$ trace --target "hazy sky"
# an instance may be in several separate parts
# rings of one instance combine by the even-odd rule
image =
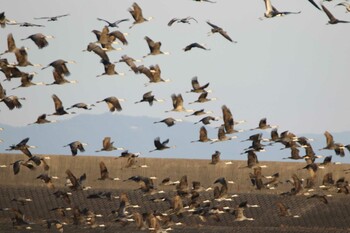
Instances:
[[[50,95],[55,94],[60,97],[65,107],[80,102],[92,103],[110,96],[126,99],[121,114],[126,115],[142,115],[160,118],[171,116],[184,119],[184,113],[164,113],[172,108],[170,95],[181,93],[185,101],[185,108],[213,110],[215,116],[221,116],[221,105],[226,104],[231,110],[235,119],[248,121],[241,128],[247,129],[256,127],[261,118],[267,117],[269,123],[298,134],[348,131],[350,127],[350,113],[348,106],[350,78],[348,70],[350,24],[326,25],[328,19],[324,12],[318,10],[306,0],[294,1],[275,0],[271,3],[281,11],[302,11],[299,14],[260,20],[265,11],[264,1],[243,1],[217,0],[216,4],[186,0],[141,0],[135,1],[141,6],[145,17],[154,17],[151,21],[137,25],[130,29],[133,20],[127,9],[131,6],[134,1],[117,1],[107,0],[101,1],[79,0],[74,1],[12,0],[3,5],[3,10],[8,18],[21,22],[28,22],[46,25],[43,27],[22,27],[9,25],[1,29],[0,52],[7,49],[6,37],[12,32],[18,47],[23,46],[28,47],[29,61],[45,66],[56,59],[74,60],[77,64],[68,64],[71,74],[68,78],[79,83],[54,86],[37,86],[10,90],[20,84],[19,79],[1,82],[8,94],[27,98],[22,102],[23,108],[10,111],[0,102],[0,123],[16,126],[23,126],[34,121],[41,113],[54,113],[54,106]],[[82,52],[90,42],[97,40],[91,30],[102,30],[104,23],[95,19],[99,17],[112,21],[128,17],[131,21],[121,23],[118,28],[111,28],[110,31],[119,30],[128,34],[129,46],[115,45],[123,50],[108,52],[111,61],[116,61],[125,54],[139,60],[150,51],[143,37],[148,36],[154,40],[162,42],[162,50],[171,54],[147,57],[137,64],[146,66],[159,64],[164,79],[172,79],[169,83],[155,84],[145,87],[148,80],[143,74],[136,75],[123,63],[117,63],[116,71],[125,73],[125,76],[113,76],[95,77],[104,71],[99,58],[95,53]],[[198,97],[195,93],[185,93],[191,89],[191,78],[197,76],[201,84],[209,82],[212,92],[208,95],[218,99],[209,103],[187,105]],[[53,83],[52,68],[42,70],[36,67],[25,67],[20,70],[37,73],[33,82]],[[21,41],[21,39],[38,32],[56,37],[48,41],[50,45],[40,51],[31,40]],[[145,104],[133,104],[151,89],[157,98],[165,99],[165,103],[155,103],[152,108]],[[223,28],[237,43],[232,43],[217,34],[207,36],[211,28],[206,22],[207,20]],[[337,2],[324,3],[337,18],[350,21],[350,14],[345,14],[344,7],[334,7]],[[198,23],[191,21],[191,25],[176,23],[171,28],[166,25],[171,18],[191,16],[197,19]],[[101,114],[108,111],[106,104],[101,102],[92,111],[74,110],[80,114]],[[195,49],[185,53],[182,49],[192,42],[204,43],[211,51]],[[61,15],[67,13],[71,16],[61,18],[56,22],[32,19],[36,17]],[[14,54],[2,55],[11,62],[16,62]],[[65,116],[48,118],[62,120],[68,118]],[[197,121],[199,118],[185,118],[190,121]],[[6,77],[0,73],[1,81]]]

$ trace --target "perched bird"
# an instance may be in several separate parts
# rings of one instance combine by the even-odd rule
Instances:
[[[188,16],[189,17],[181,18],[173,18],[169,21],[167,25],[170,26],[172,26],[175,22],[180,23],[185,23],[190,24],[190,20],[192,20],[198,23],[198,22],[195,18]]]
[[[193,43],[192,43],[188,45],[184,48],[182,49],[186,52],[187,51],[189,51],[193,48],[199,48],[205,50],[211,50],[205,47],[204,48],[204,44],[200,44],[196,42]]]
[[[149,19],[144,18],[141,7],[135,2],[134,2],[131,9],[130,7],[128,10],[130,14],[131,14],[134,19],[134,21],[132,25],[128,28],[132,28],[134,25],[142,23],[148,21],[152,19],[152,17],[147,18]]]
[[[154,140],[154,144],[156,148],[154,150],[148,151],[151,152],[158,150],[163,150],[171,148],[174,148],[175,146],[170,147],[166,145],[169,143],[169,139],[166,140],[162,142],[160,142],[160,138],[158,137],[157,136]]]
[[[350,23],[350,21],[339,20],[333,16],[331,12],[322,4],[321,5],[321,6],[323,10],[329,19],[328,24],[346,23]]]
[[[54,16],[50,16],[46,17],[48,16],[42,17],[35,17],[34,19],[38,20],[39,19],[47,19],[47,21],[57,21],[59,18],[68,16],[71,14],[65,14],[61,15]]]
[[[82,143],[79,141],[75,141],[73,142],[72,142],[64,146],[64,147],[68,147],[69,146],[71,150],[72,156],[76,156],[78,152],[78,150],[81,152],[85,152],[84,146],[88,145],[86,143]]]
[[[128,17],[127,19],[125,19],[117,20],[113,22],[111,22],[101,18],[97,18],[97,20],[106,22],[108,27],[117,27],[118,29],[118,24],[120,24],[122,22],[129,21]]]
[[[54,38],[53,36],[49,35],[45,35],[41,33],[36,33],[31,35],[26,38],[22,39],[23,40],[31,39],[38,47],[40,49],[41,49],[49,45],[47,40],[45,39],[50,39]]]
[[[171,117],[170,117],[163,119],[164,120],[154,122],[154,124],[159,123],[164,123],[169,127],[173,126],[174,124],[175,126],[175,122],[180,122],[183,120],[181,119],[175,119]]]
[[[102,149],[94,151],[97,152],[106,151],[121,150],[125,150],[125,148],[122,148],[116,147],[112,144],[115,142],[111,142],[111,138],[109,137],[105,137],[103,140],[102,145],[103,145]]]
[[[230,41],[234,43],[237,43],[237,41],[232,40],[229,35],[228,35],[226,31],[225,31],[220,27],[211,23],[208,21],[207,20],[207,24],[211,26],[212,27],[211,32],[212,34],[217,33],[221,34],[223,37]]]
[[[106,102],[110,111],[110,112],[121,111],[122,111],[122,108],[120,104],[120,101],[124,101],[124,99],[116,98],[118,97],[110,96],[112,97],[108,97],[100,101],[98,101],[95,103]]]

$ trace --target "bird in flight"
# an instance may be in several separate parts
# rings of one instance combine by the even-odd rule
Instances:
[[[36,20],[43,19],[47,19],[47,21],[57,21],[59,18],[71,15],[69,14],[65,14],[63,15],[53,16],[43,17],[39,17],[33,18]]]
[[[237,43],[237,41],[232,40],[229,35],[228,35],[226,31],[225,31],[220,27],[211,23],[208,21],[207,20],[207,24],[211,26],[212,28],[210,33],[214,34],[215,33],[219,33],[225,38],[230,41],[234,43]]]
[[[97,20],[106,22],[108,27],[118,27],[116,28],[120,27],[117,25],[122,22],[129,21],[128,17],[127,19],[125,19],[117,20],[113,22],[111,22],[101,18],[97,18]]]

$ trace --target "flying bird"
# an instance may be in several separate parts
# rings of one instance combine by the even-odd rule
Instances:
[[[22,105],[20,101],[20,100],[24,100],[27,98],[23,97],[19,97],[12,95],[8,96],[6,96],[1,99],[0,98],[0,102],[4,102],[9,109],[10,110],[12,110],[16,108],[19,109],[23,106]]]
[[[33,18],[37,20],[40,19],[47,19],[47,21],[57,21],[59,18],[68,16],[71,14],[62,14],[64,15],[51,16],[39,17]]]
[[[181,18],[173,18],[169,21],[167,25],[170,26],[172,26],[175,22],[180,23],[185,23],[190,24],[190,20],[192,20],[198,23],[198,22],[195,18],[188,16],[189,17]]]
[[[166,140],[162,142],[160,142],[160,138],[158,137],[157,136],[154,140],[154,144],[156,148],[154,150],[148,151],[151,152],[158,150],[163,150],[171,148],[173,148],[166,145],[169,143],[169,139]]]
[[[106,22],[108,27],[117,27],[118,29],[118,24],[120,24],[122,22],[129,21],[129,20],[128,18],[124,19],[117,20],[113,22],[111,22],[101,18],[97,18],[97,20]]]
[[[140,101],[136,101],[135,104],[138,103],[144,102],[148,102],[150,106],[152,106],[154,101],[158,102],[162,102],[165,100],[160,99],[156,99],[154,95],[152,95],[152,91],[147,92],[145,93]]]
[[[137,67],[138,73],[141,73],[147,76],[149,80],[149,83],[169,82],[171,81],[169,79],[165,79],[165,80],[161,78],[161,70],[158,64],[156,65],[152,65],[148,68],[142,65]],[[146,87],[149,84],[145,84]]]
[[[198,77],[196,76],[191,79],[192,90],[191,88],[190,92],[199,93],[208,92],[212,92],[209,90],[205,90],[209,85],[209,83],[207,83],[201,86],[198,81]]]
[[[350,4],[347,2],[342,2],[340,3],[339,3],[335,6],[344,6],[346,10],[346,13],[350,12]]]
[[[88,110],[92,110],[92,107],[96,106],[93,104],[87,104],[80,102],[81,103],[77,103],[66,109],[68,110],[74,108],[76,108]]]
[[[198,142],[207,142],[212,140],[210,139],[209,139],[207,135],[207,131],[205,127],[206,126],[202,126],[199,131],[199,140],[195,141],[191,141],[191,143]]]
[[[57,59],[49,64],[45,67],[42,68],[42,70],[48,68],[49,66],[53,67],[55,71],[59,74],[67,76],[71,75],[70,74],[70,72],[67,67],[66,64],[74,64],[77,62],[73,61],[68,61],[61,59]]]
[[[170,53],[167,52],[162,52],[160,49],[160,48],[162,44],[160,41],[156,42],[152,40],[152,39],[147,36],[144,37],[144,38],[146,41],[150,50],[150,54],[149,52],[145,57],[144,55],[144,58],[151,55],[168,54]]]
[[[208,21],[207,20],[207,24],[211,26],[212,27],[211,32],[212,34],[217,33],[221,34],[223,37],[230,41],[234,43],[237,43],[237,41],[232,40],[229,35],[228,35],[226,31],[225,31],[220,27],[211,23]]]
[[[58,122],[54,120],[52,120],[50,121],[46,119],[46,114],[41,114],[37,119],[35,122],[27,124],[29,125],[36,124],[42,124],[49,123]]]
[[[282,12],[278,11],[275,7],[273,7],[270,0],[264,0],[265,4],[266,12],[265,10],[264,17],[268,18],[272,18],[276,16],[283,16],[291,14],[297,14],[301,13],[301,11],[297,12],[290,12],[286,11]],[[260,19],[262,19],[261,17]]]
[[[170,117],[163,119],[164,120],[154,122],[154,124],[159,123],[164,123],[169,127],[173,126],[174,124],[175,126],[175,122],[180,122],[183,120],[181,119],[175,119],[171,117]]]
[[[37,148],[34,146],[27,145],[27,141],[28,142],[30,138],[28,137],[27,137],[17,144],[15,144],[11,145],[9,149],[6,149],[6,151],[19,150],[23,153],[30,158],[32,157],[32,155],[30,151],[29,152],[29,148]]]
[[[328,24],[346,23],[350,23],[350,21],[339,20],[333,16],[331,12],[322,4],[321,5],[321,6],[323,10],[329,19]]]
[[[23,40],[31,39],[37,46],[40,50],[41,49],[49,45],[48,41],[45,39],[50,39],[54,38],[53,36],[49,35],[45,35],[41,33],[36,33],[31,35],[26,38],[22,39]]]
[[[100,101],[98,101],[95,103],[106,102],[110,111],[110,112],[121,111],[122,111],[122,108],[120,104],[120,101],[124,101],[124,99],[116,98],[118,97],[110,96],[112,97],[108,97]]]
[[[132,28],[134,25],[142,23],[148,21],[152,19],[152,17],[147,18],[149,19],[144,18],[141,7],[135,2],[134,2],[131,9],[130,7],[128,10],[130,14],[131,14],[134,19],[134,21],[132,25],[128,28]]]
[[[86,143],[82,143],[79,141],[75,141],[73,142],[72,142],[64,146],[64,147],[68,147],[69,146],[71,150],[72,156],[76,156],[78,152],[78,150],[81,152],[85,152],[84,146],[88,145]]]
[[[116,147],[112,144],[115,142],[112,141],[111,143],[111,138],[109,137],[105,137],[103,140],[102,145],[103,145],[102,149],[94,151],[97,152],[106,151],[121,150],[125,150],[125,148],[122,148]]]
[[[228,136],[226,135],[224,126],[220,126],[218,130],[218,138],[216,139],[212,139],[212,143],[224,141],[231,140],[237,138],[237,136]]]
[[[53,94],[52,96],[53,102],[54,100],[55,112],[51,114],[48,114],[48,116],[55,115],[62,115],[71,114],[75,114],[75,112],[70,112],[70,113],[66,111],[65,110],[63,106],[62,102],[57,95]]]
[[[193,43],[192,43],[188,45],[184,48],[182,49],[186,52],[187,51],[189,51],[193,48],[199,48],[205,50],[211,50],[205,47],[204,48],[204,44],[200,44],[196,42]]]

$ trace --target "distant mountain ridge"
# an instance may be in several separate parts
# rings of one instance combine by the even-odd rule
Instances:
[[[0,124],[4,129],[0,134],[0,139],[4,140],[0,145],[0,151],[3,152],[12,144],[16,144],[26,137],[31,137],[28,144],[39,147],[31,150],[33,154],[65,154],[70,155],[69,147],[62,147],[68,143],[78,140],[88,144],[85,148],[86,151],[77,155],[90,155],[119,156],[121,151],[104,152],[96,153],[95,151],[102,148],[102,141],[104,137],[109,136],[117,147],[123,147],[127,149],[131,152],[140,152],[142,157],[181,158],[187,158],[210,159],[212,154],[217,150],[221,152],[221,158],[227,160],[246,160],[246,154],[241,154],[245,149],[251,145],[250,141],[241,142],[253,134],[262,132],[265,139],[270,137],[270,130],[258,131],[247,131],[236,134],[237,138],[230,141],[214,143],[215,144],[197,142],[192,144],[191,141],[198,140],[199,134],[199,128],[203,125],[185,121],[177,123],[171,127],[167,127],[164,123],[154,124],[153,122],[163,120],[142,116],[130,116],[115,114],[105,113],[100,115],[84,114],[80,114],[70,119],[62,120],[58,117],[56,119],[60,122],[40,125],[33,125],[16,127]],[[326,141],[323,134],[306,134],[304,135],[297,135],[314,139],[311,143],[316,153],[324,156],[333,155],[333,160],[345,163],[350,163],[350,158],[348,150],[344,158],[337,157],[333,151],[318,151],[325,146]],[[280,144],[266,147],[266,152],[257,153],[259,160],[278,161],[282,160],[282,158],[290,156],[290,150],[280,150],[284,147]],[[176,146],[176,148],[148,153],[154,148],[153,139],[159,136],[162,141],[170,138],[168,146]],[[335,141],[345,144],[350,144],[350,131],[338,133],[332,133]],[[209,138],[217,138],[217,127],[221,122],[207,125],[208,134]],[[244,124],[235,126],[239,129],[245,129]],[[304,149],[300,147],[300,155],[304,155]]]

